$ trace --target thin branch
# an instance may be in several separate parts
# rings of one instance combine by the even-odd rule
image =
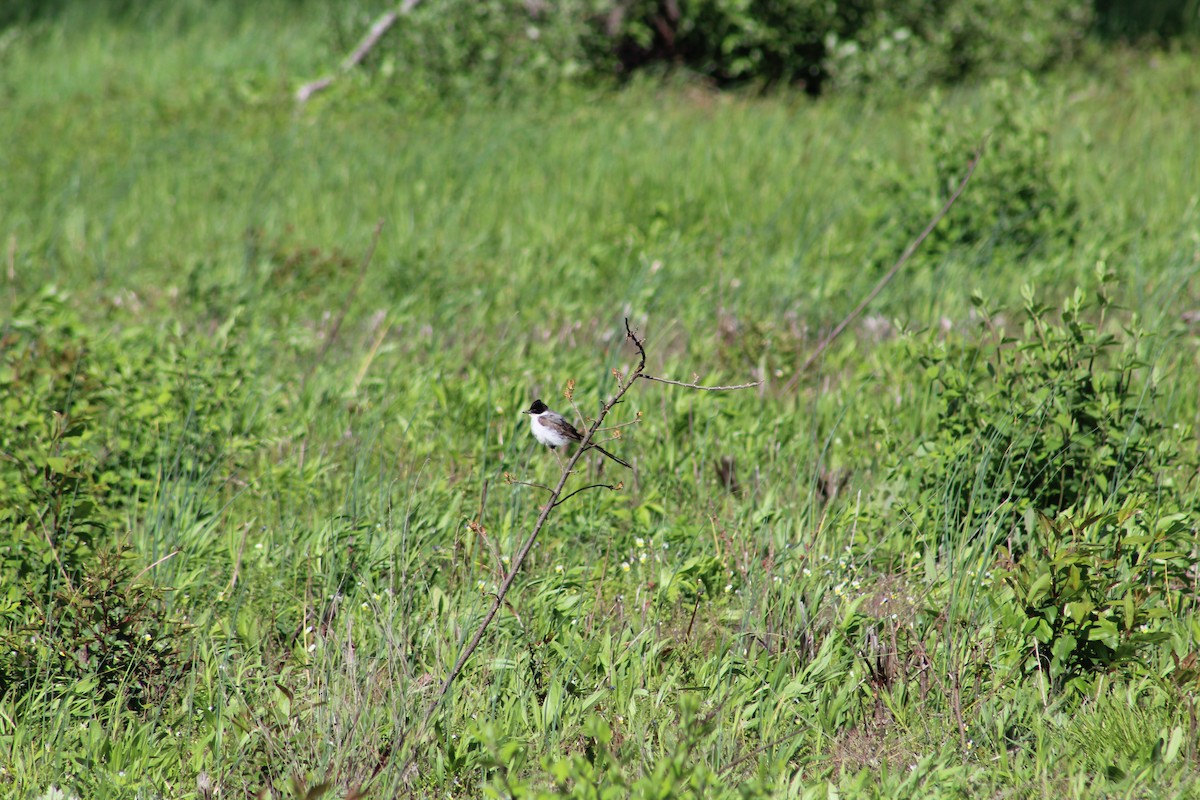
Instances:
[[[509,485],[521,485],[539,489],[552,493],[554,491],[550,487],[537,483],[518,480],[514,478],[514,479],[506,481]]]
[[[889,270],[847,317],[840,322],[818,345],[784,387],[786,392],[795,388],[802,374],[810,368],[833,341],[840,335],[851,322],[857,318],[908,261],[954,205],[968,184],[983,154],[988,139],[986,135],[977,148],[968,166],[964,176],[948,200],[932,219],[918,237],[912,241]]]
[[[567,387],[564,391],[564,396],[573,409],[579,422],[579,427],[585,427],[588,423],[588,419],[580,410],[574,399],[575,380],[569,379],[567,383]]]
[[[631,329],[627,316],[624,321],[627,337],[634,345],[639,353],[639,363],[633,373],[634,376],[642,374],[645,368],[646,356],[644,344]],[[630,383],[634,380],[631,378]]]
[[[460,655],[440,689],[434,702],[426,713],[426,721],[430,718],[479,645],[486,630],[502,604],[513,582],[538,535],[544,526],[577,462],[585,450],[581,447],[574,454],[564,469],[557,485],[551,493],[551,501],[544,506],[536,522],[533,530],[522,545],[512,562],[512,566],[503,581],[490,608],[477,628],[472,638]],[[590,438],[591,430],[585,436],[585,442]]]
[[[684,382],[661,378],[649,375],[639,375],[641,379],[672,385],[706,391],[726,391],[753,388],[761,385],[762,381],[758,381],[736,385],[714,386],[706,386],[693,383]]]
[[[614,491],[618,490],[622,487],[622,483],[614,484],[602,484],[598,483],[582,487],[561,498],[554,502],[554,507],[564,503],[572,497],[579,493],[589,489],[598,488],[606,488]]]
[[[620,423],[603,428],[600,432],[616,431],[622,428],[633,426],[642,423],[640,411],[635,419],[629,421],[624,423]],[[618,434],[617,436],[610,437],[614,439],[621,438]]]
[[[340,67],[342,72],[346,72],[360,64],[387,31],[396,21],[401,13],[408,13],[417,4],[415,0],[408,1],[401,8],[386,12],[373,23],[367,34],[356,48],[342,63]]]
[[[644,342],[637,337],[630,328],[628,318],[625,321],[627,337],[632,340],[640,355],[640,363],[630,377],[630,383],[640,378],[645,380],[706,391],[724,391],[737,390],[756,387],[760,385],[761,381],[736,385],[716,386],[706,386],[695,383],[682,382],[649,375],[644,372],[646,356],[644,348]]]
[[[697,594],[693,609],[686,632],[685,631],[684,641],[689,643],[695,619],[701,599],[702,595],[698,593]]]
[[[404,0],[400,7],[387,12],[378,17],[357,47],[343,61],[339,69],[339,74],[343,74],[358,66],[400,16],[408,14],[419,4],[420,0]],[[333,83],[338,75],[329,75],[305,84],[296,91],[296,101],[302,105],[315,94],[327,88]]]

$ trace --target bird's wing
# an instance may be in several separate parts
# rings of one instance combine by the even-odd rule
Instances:
[[[543,414],[541,418],[542,424],[553,428],[563,435],[569,438],[577,441],[582,439],[582,435],[562,416],[556,413],[551,412]]]

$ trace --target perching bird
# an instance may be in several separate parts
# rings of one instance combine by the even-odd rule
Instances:
[[[537,441],[553,449],[571,442],[580,442],[583,437],[563,416],[551,410],[539,399],[535,399],[530,408],[522,413],[530,415],[531,429]],[[594,443],[589,446],[622,466],[632,469],[630,464]]]

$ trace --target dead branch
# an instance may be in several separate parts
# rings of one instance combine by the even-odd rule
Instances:
[[[419,4],[420,0],[405,0],[399,7],[383,14],[374,22],[366,35],[355,49],[345,58],[340,66],[338,74],[343,74],[357,66],[397,20],[400,16],[408,14]],[[298,103],[303,104],[314,95],[323,90],[333,83],[338,75],[330,75],[305,84],[296,91],[296,99]]]
[[[986,135],[977,148],[968,166],[964,176],[951,196],[916,239],[912,241],[889,270],[847,317],[840,322],[818,345],[784,387],[785,391],[791,391],[798,383],[801,375],[809,369],[826,349],[845,329],[853,320],[857,318],[908,261],[954,205],[968,184],[983,153],[988,138]]]
[[[539,489],[548,492],[553,492],[552,488],[539,483],[518,480],[514,478],[505,482],[511,485],[519,485]]]
[[[556,506],[563,504],[572,497],[584,491],[595,488],[604,488],[615,491],[623,487],[623,483],[613,484],[604,484],[598,483],[585,486],[577,489],[557,500],[554,504]]]
[[[640,359],[639,366],[631,380],[635,380],[639,378],[650,381],[706,391],[723,391],[736,390],[756,387],[760,385],[761,381],[736,385],[718,386],[706,386],[695,383],[682,382],[658,377],[644,373],[646,355],[643,344],[631,330],[627,318],[625,322],[628,337],[639,351]]]
[[[661,378],[649,375],[640,375],[642,379],[666,384],[706,391],[724,391],[737,390],[756,387],[761,385],[761,381],[735,385],[717,386],[706,386],[695,383],[684,382]]]

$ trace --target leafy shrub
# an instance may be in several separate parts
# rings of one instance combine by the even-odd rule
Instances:
[[[51,288],[18,305],[0,340],[0,519],[9,533],[0,549],[0,577],[9,589],[0,608],[0,635],[4,656],[0,663],[0,694],[29,684],[44,670],[59,684],[92,673],[106,692],[115,694],[124,679],[145,687],[164,677],[174,636],[160,589],[134,580],[136,558],[123,537],[112,532],[147,507],[166,482],[188,480],[208,486],[218,466],[235,467],[235,456],[252,450],[259,440],[258,420],[246,412],[240,375],[254,360],[241,355],[227,361],[200,354],[199,365],[189,364],[189,348],[177,340],[148,344],[141,330],[132,328],[119,336],[91,338],[63,294]],[[229,329],[221,329],[214,341],[218,348],[227,346]],[[141,702],[142,689],[127,689],[130,702]]]
[[[1026,673],[1043,671],[1057,688],[1067,686],[1092,673],[1133,666],[1145,650],[1172,637],[1168,629],[1197,558],[1192,542],[1194,534],[1185,514],[1166,515],[1154,521],[1141,512],[1142,501],[1135,498],[1113,513],[1081,513],[1038,518],[1028,535],[1037,543],[1006,571],[1005,587],[994,600],[1009,631],[1018,641],[1019,668]]]
[[[614,9],[611,28],[622,67],[626,70],[656,61],[678,64],[723,83],[752,80],[803,84],[813,94],[818,93],[825,77],[826,40],[851,36],[874,11],[872,1],[831,3],[814,0],[787,0],[783,2],[764,2],[737,0],[698,0],[680,3],[643,0]]]
[[[0,519],[13,533],[0,552],[6,578],[19,580],[36,579],[43,590],[49,590],[62,574],[79,577],[96,538],[115,518],[96,502],[109,492],[114,476],[98,467],[96,418],[103,413],[104,381],[88,368],[89,345],[74,317],[65,311],[59,294],[48,292],[17,309],[0,344],[0,389],[4,396],[0,417]]]
[[[0,424],[0,518],[19,533],[6,549],[11,567],[14,552],[33,547],[24,569],[42,573],[51,559],[38,550],[46,545],[56,549],[68,575],[75,576],[84,572],[83,562],[73,560],[76,551],[85,559],[98,535],[126,517],[132,503],[149,502],[162,481],[185,475],[202,476],[234,456],[252,451],[261,437],[261,423],[243,396],[246,372],[255,365],[251,353],[220,352],[236,346],[231,323],[219,328],[210,343],[191,345],[182,332],[150,345],[147,332],[134,328],[112,338],[89,339],[63,293],[51,288],[18,305],[0,342]]]
[[[1068,0],[1041,3],[1034,0],[1008,0],[999,3],[982,0],[942,0],[932,3],[879,3],[862,25],[845,36],[831,30],[826,40],[828,52],[823,64],[834,87],[843,88],[883,85],[915,86],[956,83],[967,79],[1016,74],[1023,71],[1040,72],[1072,58],[1078,51],[1093,21],[1091,8]]]
[[[495,90],[530,89],[599,73],[596,65],[588,62],[600,52],[593,40],[599,31],[589,23],[595,3],[584,0],[548,3],[519,0],[435,0],[420,4],[395,28],[387,48],[380,48],[368,63],[406,95],[465,96],[487,87]],[[368,16],[360,14],[354,18],[358,36]]]
[[[723,84],[749,82],[798,84],[815,95],[829,85],[842,88],[879,84],[908,86],[958,82],[970,78],[1043,70],[1074,55],[1093,21],[1089,8],[1066,0],[1042,3],[1023,0],[990,3],[979,0],[941,0],[933,4],[871,0],[692,0],[683,3],[672,0],[571,0],[557,4],[524,0],[442,1],[421,3],[396,30],[394,45],[376,64],[384,74],[395,77],[407,93],[423,89],[440,95],[485,87],[538,86],[567,79],[624,75],[652,65],[679,66]],[[353,15],[358,31],[364,27],[368,14]]]
[[[1093,296],[1076,289],[1057,311],[1039,302],[1027,287],[1020,332],[1007,335],[1001,315],[974,298],[981,323],[979,339],[940,335],[908,341],[910,359],[925,369],[916,382],[930,386],[927,428],[910,448],[898,447],[877,506],[886,517],[891,503],[898,507],[906,528],[902,545],[907,555],[923,548],[933,586],[944,586],[959,609],[995,631],[1002,659],[1023,675],[1044,674],[1056,690],[1085,689],[1094,673],[1135,668],[1165,640],[1186,610],[1183,599],[1200,555],[1195,548],[1195,504],[1182,480],[1194,470],[1191,429],[1163,421],[1157,401],[1157,377],[1146,357],[1153,344],[1132,320],[1120,335],[1108,332],[1112,275],[1101,273]],[[974,571],[994,573],[993,590],[982,592]]]
[[[140,708],[161,698],[182,674],[183,661],[180,652],[180,628],[167,617],[165,590],[137,579],[132,569],[137,560],[130,551],[101,550],[87,559],[87,571],[73,582],[65,581],[47,595],[38,594],[27,586],[23,595],[14,584],[0,610],[0,678],[0,694],[23,691],[33,686],[35,677],[46,677],[55,692],[92,693],[106,701],[120,696],[130,708]]]
[[[1142,0],[1095,0],[1094,4],[1097,17],[1097,29],[1102,36],[1131,40],[1137,40],[1149,37],[1164,41],[1176,38],[1200,35],[1200,9],[1194,0],[1157,0],[1153,3]]]
[[[936,412],[931,429],[922,437],[913,454],[893,467],[893,477],[902,477],[901,483],[918,487],[919,501],[911,511],[917,521],[938,513],[953,529],[967,530],[1005,504],[1018,516],[1029,510],[1052,517],[1071,508],[1079,509],[1092,497],[1120,503],[1129,498],[1160,491],[1172,482],[1167,468],[1177,460],[1180,444],[1189,434],[1185,429],[1174,430],[1155,416],[1155,384],[1142,359],[1143,333],[1131,326],[1125,341],[1103,330],[1109,303],[1105,282],[1091,299],[1078,290],[1064,303],[1059,320],[1026,289],[1025,320],[1021,337],[1002,336],[973,342],[933,341],[914,343],[915,355],[936,391]],[[996,314],[983,312],[989,326]]]
[[[1040,71],[1071,57],[1090,28],[1090,9],[1067,0],[1044,3],[1022,0],[991,3],[980,0],[943,0],[933,3],[856,0],[831,3],[812,0],[769,2],[762,0],[699,0],[682,3],[646,1],[621,6],[618,50],[626,68],[657,59],[678,63],[722,82],[753,80],[802,84],[814,94],[830,84],[837,88],[872,85],[927,85],[1029,70]]]

